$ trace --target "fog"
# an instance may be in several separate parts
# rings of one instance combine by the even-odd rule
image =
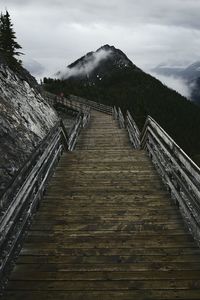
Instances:
[[[200,1],[196,0],[170,0],[166,1],[154,0],[103,0],[99,1],[89,0],[68,1],[64,0],[1,0],[1,6],[0,10],[7,8],[10,13],[11,17],[19,44],[23,47],[22,52],[35,61],[39,63],[39,65],[33,67],[33,72],[37,74],[37,66],[40,72],[40,65],[44,68],[43,76],[52,75],[82,56],[89,52],[99,48],[103,45],[108,44],[113,45],[117,48],[122,50],[131,60],[135,64],[142,69],[152,68],[166,61],[176,59],[178,53],[178,59],[183,60],[196,61],[200,59],[200,20],[199,16],[200,6]]]
[[[70,77],[75,76],[84,75],[89,76],[90,72],[91,72],[97,67],[100,62],[108,57],[108,56],[113,52],[109,50],[107,51],[103,49],[102,49],[98,51],[91,54],[93,55],[90,55],[86,56],[84,63],[83,65],[81,62],[78,63],[76,67],[70,68],[68,67],[62,70],[57,74],[59,78],[66,79]]]
[[[188,82],[183,79],[173,76],[169,76],[161,75],[156,73],[150,72],[150,74],[158,79],[164,84],[168,87],[176,91],[187,98],[190,99],[191,93],[191,88],[193,88],[189,86]]]

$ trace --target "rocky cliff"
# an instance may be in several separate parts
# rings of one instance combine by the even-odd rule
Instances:
[[[3,59],[0,59],[0,196],[9,184],[13,177],[23,164],[28,157],[34,150],[34,149],[45,136],[53,125],[57,122],[58,118],[55,112],[45,101],[40,94],[35,80],[25,69],[21,68],[16,72],[13,71],[5,65]]]

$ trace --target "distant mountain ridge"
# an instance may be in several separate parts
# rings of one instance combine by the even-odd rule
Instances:
[[[198,61],[183,67],[185,66],[180,67],[180,66],[169,66],[162,64],[161,64],[155,68],[152,69],[153,72],[169,76],[169,75],[180,76],[188,80],[193,80],[199,77],[200,77],[200,61]]]
[[[200,105],[200,61],[198,61],[183,67],[176,67],[164,65],[162,64],[151,70],[155,73],[167,76],[173,76],[175,77],[184,79],[188,86],[190,87],[191,91],[191,99]]]

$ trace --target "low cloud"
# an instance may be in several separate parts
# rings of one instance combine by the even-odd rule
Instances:
[[[170,88],[176,91],[182,95],[189,99],[191,98],[191,92],[192,86],[189,85],[188,82],[181,78],[180,78],[173,76],[169,76],[161,75],[156,73],[152,73],[151,71],[151,75],[155,77],[161,81],[164,84]]]
[[[44,73],[45,69],[40,63],[36,61],[29,57],[26,56],[22,58],[23,64],[23,65],[33,76],[38,77],[39,77]]]
[[[90,54],[87,55],[84,61],[77,62],[77,65],[74,67],[70,68],[68,67],[63,70],[59,71],[58,74],[55,75],[58,77],[64,79],[71,77],[83,75],[89,76],[89,75],[99,64],[102,60],[104,60],[111,55],[112,51],[110,50],[106,50],[102,49],[97,52],[92,53],[92,55]]]
[[[200,45],[200,20],[199,16],[200,6],[200,1],[196,0],[170,0],[166,1],[154,0],[147,1],[145,0],[103,0],[99,1],[89,0],[42,0],[1,0],[2,11],[6,7],[10,13],[19,44],[23,47],[23,52],[44,66],[45,70],[43,76],[50,76],[86,53],[105,44],[111,44],[125,52],[134,64],[146,71],[163,62],[163,58],[167,60],[177,59],[177,55],[182,60],[196,61],[200,59],[199,53]]]

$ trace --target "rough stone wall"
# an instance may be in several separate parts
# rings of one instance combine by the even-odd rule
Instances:
[[[58,117],[56,113],[42,97],[39,93],[38,90],[28,83],[26,77],[23,77],[23,72],[20,77],[19,75],[9,69],[6,65],[0,63],[0,196],[8,185],[12,178],[35,148],[38,144],[46,135],[51,127],[58,121]]]

